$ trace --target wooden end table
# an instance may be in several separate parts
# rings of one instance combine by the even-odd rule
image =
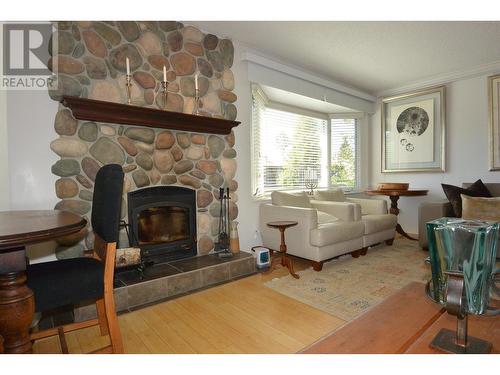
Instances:
[[[34,299],[32,290],[27,286],[26,272],[26,246],[32,244],[51,240],[77,232],[86,226],[86,220],[79,216],[69,212],[54,210],[44,210],[42,211],[8,211],[0,212],[0,336],[2,336],[5,353],[31,353],[32,349],[29,332],[34,313]]]
[[[270,272],[274,269],[276,261],[280,261],[281,265],[288,268],[290,273],[294,278],[299,279],[299,275],[294,272],[293,266],[292,259],[288,257],[286,253],[287,251],[287,247],[285,241],[285,230],[290,227],[296,226],[299,223],[296,221],[276,221],[267,223],[267,226],[279,229],[281,236],[280,252],[281,256],[279,258],[275,257],[272,259],[270,268],[268,272]]]
[[[428,190],[368,190],[364,192],[369,196],[381,195],[388,196],[391,201],[390,213],[398,216],[400,211],[398,207],[398,201],[401,196],[406,196],[410,197],[417,196],[424,196],[428,194]],[[396,227],[396,231],[403,236],[411,240],[419,240],[414,238],[407,234],[399,223],[398,223]]]

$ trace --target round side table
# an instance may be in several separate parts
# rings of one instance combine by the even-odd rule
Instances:
[[[416,196],[424,196],[428,194],[428,190],[394,190],[388,189],[386,190],[369,190],[365,191],[366,194],[372,196],[377,195],[381,195],[388,196],[391,201],[390,213],[398,216],[400,211],[398,207],[398,201],[401,196],[409,197]],[[406,233],[399,223],[398,223],[396,227],[396,231],[403,236],[411,240],[419,240],[412,237]]]
[[[281,234],[281,240],[280,249],[281,257],[274,257],[271,263],[270,268],[268,272],[270,272],[274,269],[275,263],[280,260],[281,265],[288,268],[290,273],[294,278],[298,279],[299,275],[294,272],[293,267],[292,259],[288,257],[286,253],[287,251],[287,247],[285,241],[285,230],[290,227],[296,226],[299,223],[296,221],[277,221],[273,222],[270,222],[266,225],[273,228],[277,228]]]

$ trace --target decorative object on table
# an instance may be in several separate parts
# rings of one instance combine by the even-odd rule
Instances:
[[[161,81],[162,90],[163,98],[163,104],[164,110],[167,110],[168,89],[168,85],[167,76],[166,67],[164,64],[163,69],[163,81]]]
[[[219,188],[219,199],[220,205],[219,218],[218,239],[215,245],[214,251],[218,254],[219,257],[231,257],[232,255],[230,248],[230,240],[229,235],[230,231],[229,208],[229,188]]]
[[[314,188],[315,190],[318,186],[318,181],[317,174],[316,170],[312,169],[307,169],[304,174],[304,183],[307,190],[310,190],[307,192],[310,196],[314,194]]]
[[[383,183],[379,183],[377,187],[377,190],[408,190],[409,188],[409,183],[389,183],[385,182]]]
[[[285,241],[285,230],[290,227],[298,225],[298,221],[273,221],[275,222],[270,222],[265,225],[273,228],[277,228],[280,232],[281,236],[281,242],[279,252],[280,250],[280,256],[272,259],[270,269],[268,272],[271,272],[274,268],[275,263],[278,261],[280,262],[282,266],[287,267],[290,273],[294,278],[299,279],[299,275],[294,272],[292,259],[288,257],[286,253],[287,251],[287,247]]]
[[[230,225],[230,250],[232,254],[238,254],[240,251],[239,235],[238,230],[238,226],[239,222],[234,220],[233,220]]]
[[[496,75],[488,77],[488,90],[489,112],[489,143],[490,165],[490,171],[496,171],[500,170],[500,75]]]
[[[390,213],[398,216],[400,211],[398,207],[398,201],[401,196],[424,196],[428,194],[428,190],[403,190],[393,189],[395,190],[387,189],[382,190],[368,190],[364,192],[368,195],[380,195],[389,196],[391,202]],[[399,223],[398,223],[396,227],[396,231],[403,236],[411,240],[419,240],[412,237],[406,233]]]
[[[420,171],[431,172],[445,172],[445,87],[441,86],[383,99],[381,111],[382,119],[382,172],[409,172]]]
[[[488,306],[490,301],[490,294],[495,282],[495,276],[500,270],[494,270],[497,247],[499,224],[495,222],[449,218],[444,217],[427,223],[427,227],[432,276],[426,287],[427,293],[432,300],[444,306],[448,313],[457,317],[457,325],[456,332],[446,329],[441,329],[429,346],[451,353],[489,353],[491,349],[491,343],[467,335],[468,315],[500,315],[500,309],[495,310]]]
[[[130,64],[128,56],[126,59],[126,72],[127,70],[126,77],[126,81],[127,99],[127,104],[131,105],[131,89],[132,83],[131,83]]]
[[[200,98],[199,91],[198,77],[198,73],[196,73],[195,76],[195,94],[194,101],[195,99],[193,113],[195,115],[199,115],[199,102]]]
[[[270,252],[268,248],[261,246],[255,246],[251,248],[251,249],[256,259],[256,266],[259,270],[260,269],[266,268],[270,266]]]

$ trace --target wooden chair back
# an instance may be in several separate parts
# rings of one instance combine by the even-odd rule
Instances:
[[[108,243],[105,241],[96,233],[95,235],[94,246],[93,254],[94,258],[100,260],[104,265],[104,292],[113,292],[113,285],[115,265],[116,249],[116,242]]]

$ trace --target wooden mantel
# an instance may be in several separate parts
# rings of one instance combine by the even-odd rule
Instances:
[[[239,125],[240,122],[217,118],[194,115],[131,105],[115,103],[70,96],[63,96],[62,104],[71,109],[74,117],[79,120],[83,120],[119,124],[186,131],[203,133],[224,134],[229,134],[232,128]]]

